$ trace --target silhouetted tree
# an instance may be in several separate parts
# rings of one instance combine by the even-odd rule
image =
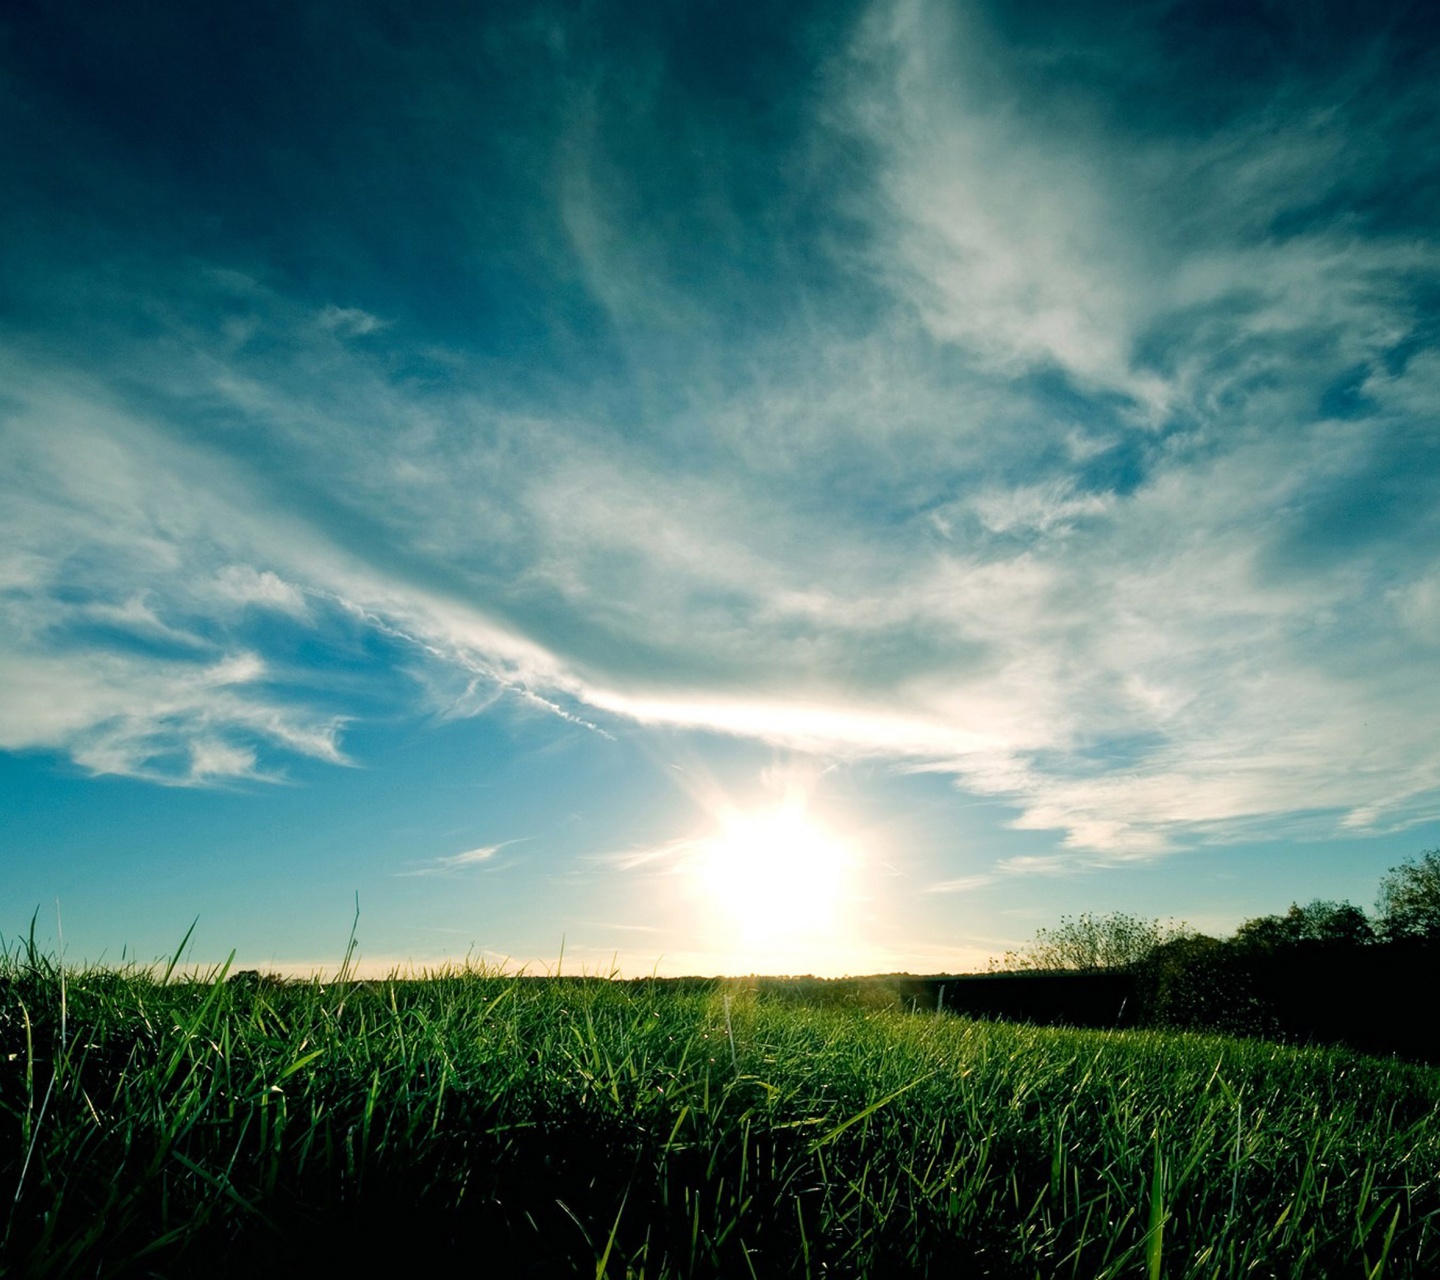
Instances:
[[[1440,941],[1440,849],[1431,849],[1391,870],[1382,878],[1377,905],[1381,935],[1389,941]]]
[[[1293,903],[1285,914],[1253,918],[1242,923],[1233,938],[1234,944],[1240,951],[1270,953],[1306,944],[1332,946],[1359,946],[1375,941],[1374,929],[1364,911],[1348,902],[1315,900],[1305,906]]]
[[[1305,938],[1325,944],[1359,946],[1376,942],[1375,930],[1369,918],[1362,909],[1347,901],[1338,903],[1316,900],[1303,909],[1307,919]]]

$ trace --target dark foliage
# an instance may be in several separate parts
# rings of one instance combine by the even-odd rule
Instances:
[[[1431,849],[1393,869],[1382,879],[1377,904],[1380,931],[1385,938],[1398,942],[1426,941],[1440,944],[1440,849]]]
[[[980,978],[948,980],[948,1008],[975,1014],[1043,1023],[1098,1027],[1139,1025],[1346,1045],[1365,1051],[1440,1063],[1440,1024],[1430,1015],[1425,994],[1440,988],[1440,850],[1430,850],[1390,871],[1381,882],[1377,922],[1352,903],[1318,900],[1243,922],[1229,940],[1205,936],[1180,925],[1138,920],[1120,913],[1063,918],[1058,928],[1040,930],[1028,949],[1007,954],[1002,976],[1015,980],[1006,988],[987,989]],[[1103,975],[1110,980],[1102,994],[1094,983]]]
[[[1242,951],[1271,953],[1288,948],[1312,945],[1341,948],[1364,946],[1375,941],[1375,932],[1364,911],[1350,903],[1315,900],[1304,907],[1294,903],[1284,915],[1272,915],[1250,919],[1240,925],[1234,937],[1234,945]]]
[[[1259,1036],[1278,1034],[1279,1026],[1274,1011],[1259,989],[1253,969],[1241,949],[1206,935],[1195,934],[1175,940],[1157,949],[1136,972],[1137,1016],[1149,1025]]]

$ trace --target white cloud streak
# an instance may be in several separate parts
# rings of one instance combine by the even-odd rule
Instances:
[[[441,856],[420,867],[395,873],[403,877],[419,877],[448,875],[493,863],[495,857],[504,847],[517,842],[512,840],[495,844],[476,847],[453,855]]]

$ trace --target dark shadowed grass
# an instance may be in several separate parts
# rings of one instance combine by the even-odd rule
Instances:
[[[403,1241],[413,1263],[506,1275],[663,1276],[1371,1277],[1440,1275],[1440,1072],[1348,1054],[1168,1032],[1071,1032],[911,1014],[876,1002],[824,1008],[719,982],[673,984],[519,978],[470,968],[408,980],[323,985],[95,969],[63,975],[53,961],[22,950],[0,972],[0,1108],[6,1268],[25,1275],[335,1274]]]

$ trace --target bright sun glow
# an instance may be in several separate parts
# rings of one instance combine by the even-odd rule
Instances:
[[[729,814],[720,819],[718,832],[700,844],[697,868],[701,888],[712,910],[735,939],[747,946],[771,948],[832,938],[839,929],[856,860],[852,848],[809,818],[802,804],[790,803],[768,811]]]

